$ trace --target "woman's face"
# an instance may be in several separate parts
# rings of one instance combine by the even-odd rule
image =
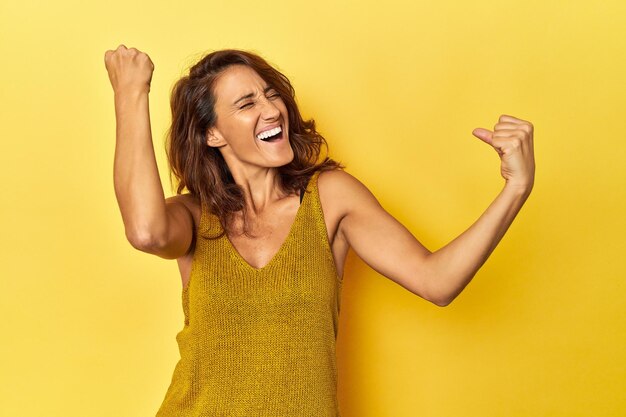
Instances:
[[[293,160],[294,154],[289,141],[288,109],[277,91],[272,88],[250,67],[238,64],[229,67],[220,74],[214,86],[216,98],[215,110],[217,115],[217,122],[207,136],[207,144],[220,149],[231,171],[257,167],[277,167],[285,165]],[[282,138],[270,141],[263,141],[257,137],[258,133],[278,125],[282,130]]]

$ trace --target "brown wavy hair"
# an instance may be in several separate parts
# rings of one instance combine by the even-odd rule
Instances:
[[[277,91],[286,105],[289,121],[289,141],[294,153],[292,162],[277,168],[280,188],[289,195],[305,187],[312,175],[317,171],[344,169],[344,165],[328,157],[328,145],[324,137],[317,131],[314,119],[303,120],[296,102],[295,91],[288,78],[258,55],[248,51],[233,49],[224,49],[208,53],[189,69],[189,74],[182,77],[173,86],[170,99],[172,122],[167,132],[165,145],[170,171],[170,184],[173,189],[172,174],[177,180],[176,194],[180,194],[185,188],[195,197],[200,199],[202,210],[207,209],[218,217],[223,230],[218,236],[208,236],[205,231],[199,231],[205,238],[215,239],[233,231],[231,224],[236,212],[243,211],[243,233],[253,238],[248,230],[244,189],[236,184],[221,153],[217,148],[208,146],[206,140],[207,131],[214,126],[217,120],[215,106],[217,98],[214,90],[216,81],[220,73],[232,65],[239,64],[246,65],[255,70],[260,77]],[[321,145],[327,149],[326,157],[319,163]]]

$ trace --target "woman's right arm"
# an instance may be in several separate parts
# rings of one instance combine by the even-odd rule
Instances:
[[[190,247],[193,235],[193,218],[190,212],[178,198],[173,197],[165,199],[158,171],[152,140],[149,111],[149,99],[150,83],[154,67],[148,55],[134,48],[127,49],[123,44],[114,51],[105,51],[105,63],[114,92],[116,124],[116,141],[114,165],[114,189],[124,224],[126,237],[134,248],[169,259],[174,259],[184,255]]]

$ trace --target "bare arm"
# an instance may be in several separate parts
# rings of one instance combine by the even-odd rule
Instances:
[[[333,173],[333,198],[342,202],[342,219],[339,230],[360,258],[375,270],[396,282],[415,294],[440,306],[448,305],[465,287],[484,263],[501,239],[531,192],[534,181],[533,128],[531,123],[502,114],[493,134],[485,129],[476,129],[474,134],[494,147],[502,159],[501,173],[506,180],[505,187],[481,217],[466,231],[444,247],[431,253],[400,223],[384,210],[369,190],[355,178],[344,172]]]
[[[384,209],[364,184],[345,171],[338,170],[324,172],[319,176],[320,188],[324,188],[327,198],[339,205],[340,221],[337,233],[338,238],[346,240],[349,245],[360,258],[377,272],[424,299],[438,305],[441,303],[437,295],[430,286],[434,272],[428,262],[431,252],[425,247],[398,221]]]
[[[178,199],[171,198],[169,204],[165,199],[158,171],[152,140],[149,111],[149,86],[154,66],[147,55],[133,48],[127,49],[122,44],[114,51],[106,51],[105,62],[114,91],[116,122],[116,143],[114,165],[114,186],[116,196],[123,220],[127,239],[137,249],[167,258],[174,258],[184,255],[191,244],[193,229],[193,220],[190,213]]]
[[[345,196],[346,213],[340,224],[340,231],[358,256],[378,272],[415,294],[439,306],[446,306],[464,289],[487,259],[503,236],[529,195],[516,188],[506,186],[482,215],[469,229],[442,248],[434,252],[428,250],[400,223],[387,212],[383,208],[368,189],[351,175],[338,171],[333,182],[336,188],[335,194]]]

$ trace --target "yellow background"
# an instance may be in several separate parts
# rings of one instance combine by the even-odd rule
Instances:
[[[444,309],[431,304],[378,274],[350,252],[346,268],[338,343],[339,396],[343,417],[626,416],[625,219],[626,3],[621,0],[598,2],[488,1],[317,1],[158,2],[2,1],[0,8],[1,221],[0,356],[0,416],[152,416],[164,398],[178,355],[175,335],[182,327],[181,284],[176,262],[137,251],[127,242],[113,187],[115,132],[113,95],[104,64],[104,52],[121,44],[147,52],[155,64],[150,100],[153,138],[165,193],[171,196],[163,143],[169,120],[169,88],[205,52],[230,47],[256,51],[291,78],[304,117],[313,117],[330,144],[331,155],[371,189],[383,206],[433,252],[467,229],[491,203],[504,184],[496,151],[470,133],[476,126],[491,130],[501,113],[532,121],[535,127],[536,181],[532,194],[498,247],[459,297]]]

